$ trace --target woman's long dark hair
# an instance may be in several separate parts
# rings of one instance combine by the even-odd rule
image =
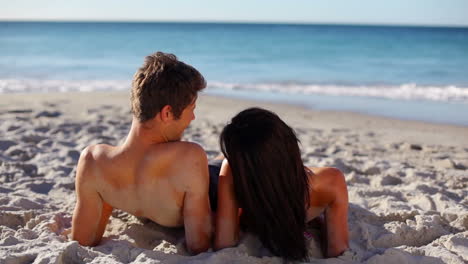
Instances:
[[[306,241],[303,234],[305,230],[306,207],[309,203],[309,188],[308,179],[302,161],[297,138],[293,130],[274,113],[260,108],[249,108],[237,114],[223,130],[220,137],[220,147],[231,168],[233,176],[235,195],[240,207],[243,209],[242,220],[248,231],[257,235],[265,246],[274,254],[288,259],[295,260],[305,259],[307,255]]]

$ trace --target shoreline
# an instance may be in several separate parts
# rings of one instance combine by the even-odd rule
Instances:
[[[262,101],[274,103],[304,106],[313,110],[323,111],[350,112],[387,118],[436,124],[443,124],[468,127],[468,117],[462,113],[468,112],[468,88],[447,86],[435,87],[429,86],[425,88],[412,84],[404,84],[388,87],[327,85],[275,83],[265,83],[249,84],[213,82],[205,89],[204,94],[228,98],[252,101]],[[43,94],[85,92],[103,92],[108,93],[128,91],[130,81],[104,80],[85,81],[31,80],[15,80],[0,80],[0,94]],[[17,90],[11,90],[10,86]]]
[[[276,113],[285,119],[286,123],[307,128],[315,128],[324,129],[337,127],[361,130],[375,130],[383,133],[385,141],[413,141],[418,144],[464,145],[468,145],[468,126],[445,124],[414,120],[409,120],[351,111],[328,110],[314,109],[310,106],[277,101],[273,102],[262,100],[249,99],[238,97],[232,97],[228,95],[212,95],[201,92],[197,105],[197,118],[203,119],[213,116],[212,109],[205,109],[205,104],[227,111],[230,113],[224,117],[225,123],[238,112],[249,107],[258,106],[272,110],[277,109]],[[83,110],[94,105],[116,105],[130,109],[130,96],[129,91],[94,91],[92,92],[65,92],[43,93],[13,93],[0,95],[0,114],[13,107],[37,107],[44,106],[48,101],[61,102],[66,102],[67,108],[61,110],[66,114],[74,117],[83,116]],[[225,104],[234,106],[230,109],[224,109]],[[300,118],[288,113],[300,113]],[[302,121],[310,119],[311,123]],[[219,115],[213,115],[219,120]],[[419,133],[415,137],[414,133]]]
[[[340,112],[347,112],[377,117],[382,117],[395,120],[399,120],[412,121],[433,124],[450,125],[461,127],[468,127],[468,118],[459,113],[468,112],[468,104],[460,102],[446,102],[416,99],[409,99],[378,97],[359,95],[352,96],[344,94],[338,95],[316,93],[310,94],[291,94],[279,92],[271,92],[239,90],[213,90],[208,93],[218,96],[243,100],[268,102],[300,106],[317,111]]]

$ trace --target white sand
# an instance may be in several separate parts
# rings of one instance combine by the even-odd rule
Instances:
[[[226,121],[240,110],[249,106],[258,105],[275,111],[288,123],[295,128],[302,142],[303,158],[308,166],[336,166],[346,174],[350,201],[349,221],[351,249],[338,258],[322,259],[315,236],[310,242],[311,263],[338,263],[358,262],[379,263],[463,263],[468,261],[468,128],[395,120],[350,113],[310,111],[297,107],[202,96],[198,102],[197,118],[186,132],[185,139],[197,142],[203,146],[211,158],[219,154],[218,135]],[[84,247],[60,234],[70,227],[75,198],[74,191],[75,166],[80,152],[86,145],[98,143],[119,144],[127,134],[130,124],[128,93],[64,93],[60,94],[1,94],[0,100],[0,263],[224,263],[282,263],[281,259],[270,256],[254,236],[245,233],[239,246],[189,257],[183,245],[183,230],[165,228],[145,220],[141,220],[117,210],[113,214],[101,244],[95,248]]]

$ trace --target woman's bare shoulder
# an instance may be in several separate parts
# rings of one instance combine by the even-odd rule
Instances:
[[[311,200],[315,201],[319,204],[327,204],[331,202],[341,195],[342,192],[346,190],[346,184],[345,179],[343,173],[339,169],[331,167],[311,167],[306,169],[308,169],[310,192]]]
[[[311,183],[315,182],[315,184],[318,184],[334,182],[344,180],[344,176],[342,172],[337,168],[331,167],[308,167],[306,169],[309,171],[308,176],[309,174],[309,179]]]

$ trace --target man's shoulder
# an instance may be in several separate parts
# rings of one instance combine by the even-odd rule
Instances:
[[[81,152],[78,163],[78,166],[84,169],[89,170],[91,169],[104,160],[108,159],[109,155],[109,154],[113,149],[114,147],[109,145],[101,144],[97,144],[95,145],[90,145],[83,149]]]
[[[98,145],[89,145],[81,151],[77,167],[76,182],[81,185],[89,183],[95,179],[94,174],[95,168],[98,160],[104,150],[102,146]]]
[[[110,145],[104,144],[97,144],[93,145],[90,145],[83,149],[81,153],[80,158],[88,161],[97,161],[101,159],[106,157],[115,147]]]
[[[169,162],[174,161],[194,161],[205,158],[206,160],[206,153],[202,147],[196,143],[192,142],[185,142],[179,141],[181,142],[171,142],[155,145],[150,151],[151,156],[165,157]]]
[[[154,150],[155,159],[155,164],[159,163],[159,165],[164,164],[165,170],[178,185],[180,187],[185,190],[191,188],[197,188],[194,185],[198,184],[198,182],[203,182],[201,178],[207,177],[203,171],[208,169],[208,162],[206,153],[202,147],[196,143],[190,142],[171,142],[169,143],[165,143]],[[185,186],[190,185],[192,186]]]

